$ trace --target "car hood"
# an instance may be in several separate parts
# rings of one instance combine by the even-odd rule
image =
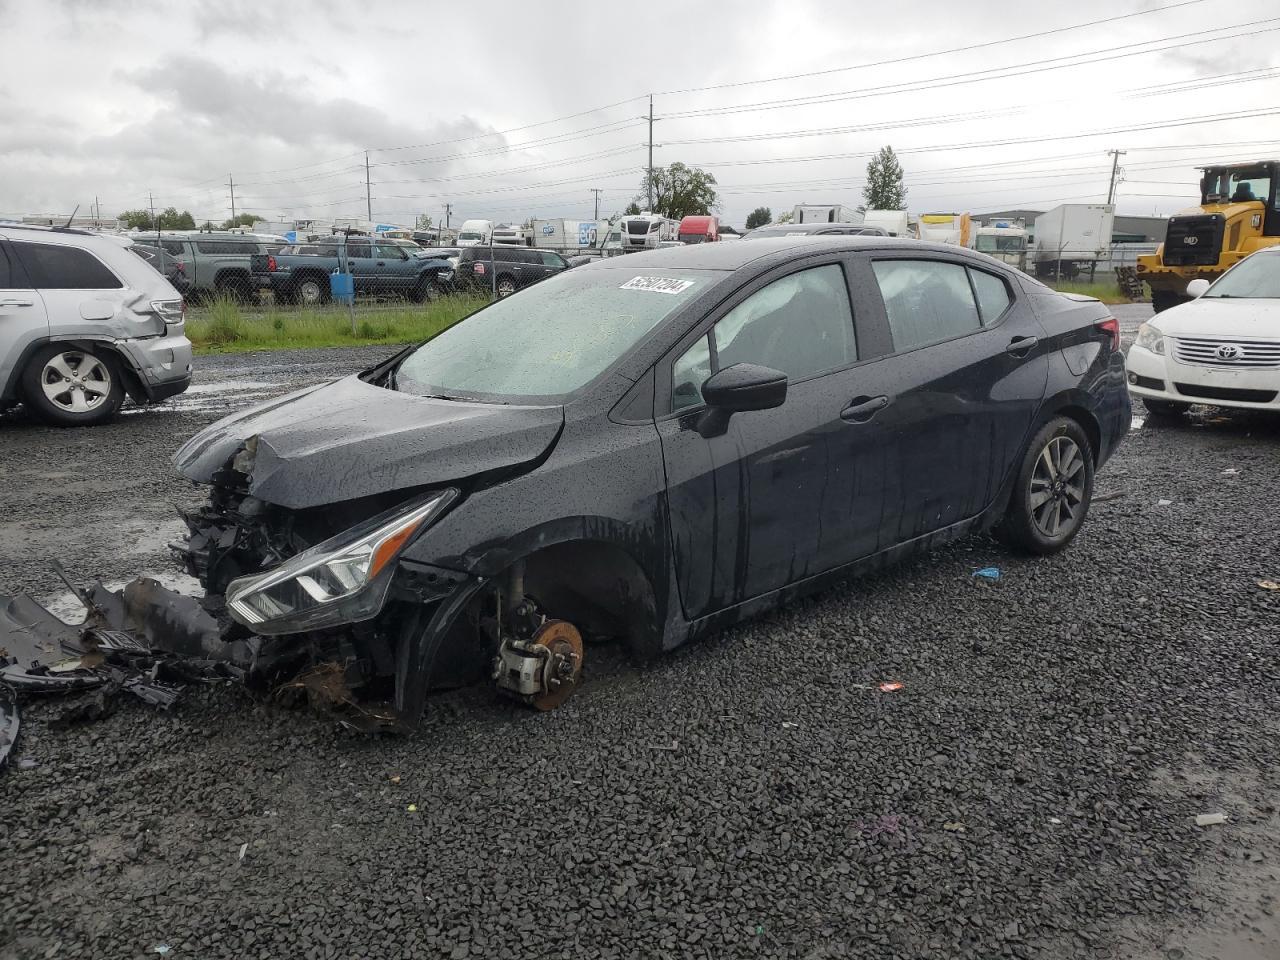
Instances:
[[[451,482],[495,470],[512,468],[538,459],[554,444],[564,421],[560,406],[523,406],[461,402],[421,397],[371,385],[354,375],[278,398],[219,421],[192,437],[175,453],[174,462],[182,476],[207,484],[236,457],[235,469],[247,474],[249,493],[262,500],[295,510],[392,491]]]
[[[1252,338],[1280,340],[1280,300],[1266,299],[1200,298],[1173,307],[1160,313],[1151,321],[1164,335],[1173,337],[1188,336],[1222,338]]]

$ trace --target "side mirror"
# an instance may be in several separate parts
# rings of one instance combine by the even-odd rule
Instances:
[[[707,406],[698,423],[698,431],[704,437],[720,436],[726,431],[732,413],[769,409],[780,406],[785,400],[787,393],[787,375],[778,370],[754,364],[740,363],[721,370],[705,381],[702,387],[702,396]]]
[[[1210,288],[1210,281],[1203,278],[1198,278],[1189,282],[1186,289],[1187,295],[1193,298],[1199,298]]]

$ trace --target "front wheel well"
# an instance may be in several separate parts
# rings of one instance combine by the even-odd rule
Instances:
[[[549,617],[571,621],[586,636],[597,639],[623,639],[633,654],[646,658],[661,648],[661,626],[657,621],[656,595],[652,583],[639,563],[621,547],[604,541],[583,540],[558,543],[539,549],[523,557],[525,595],[536,600],[541,611]],[[498,589],[508,582],[505,572],[492,580]]]

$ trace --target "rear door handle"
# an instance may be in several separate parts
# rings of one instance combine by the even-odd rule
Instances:
[[[0,300],[0,306],[30,306],[34,305],[34,301],[21,299],[8,298],[6,299]]]
[[[1024,337],[1014,337],[1006,347],[1005,352],[1017,358],[1025,358],[1029,353],[1038,343],[1038,338],[1034,336],[1028,336]]]
[[[855,398],[855,402],[841,411],[840,418],[847,422],[864,422],[869,420],[880,410],[888,406],[891,400],[886,396],[882,395],[872,398]]]

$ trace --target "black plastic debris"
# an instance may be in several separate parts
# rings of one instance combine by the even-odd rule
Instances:
[[[18,708],[17,693],[8,685],[0,683],[0,770],[4,769],[8,761],[9,755],[17,740],[20,724]]]
[[[17,738],[20,698],[84,694],[54,720],[55,727],[99,720],[114,712],[121,694],[128,694],[157,709],[169,710],[180,700],[183,683],[244,678],[256,652],[256,641],[224,641],[217,621],[194,599],[174,592],[152,579],[140,578],[113,592],[98,581],[84,590],[67,583],[88,612],[83,624],[68,624],[26,595],[0,596],[0,768],[5,762]]]

